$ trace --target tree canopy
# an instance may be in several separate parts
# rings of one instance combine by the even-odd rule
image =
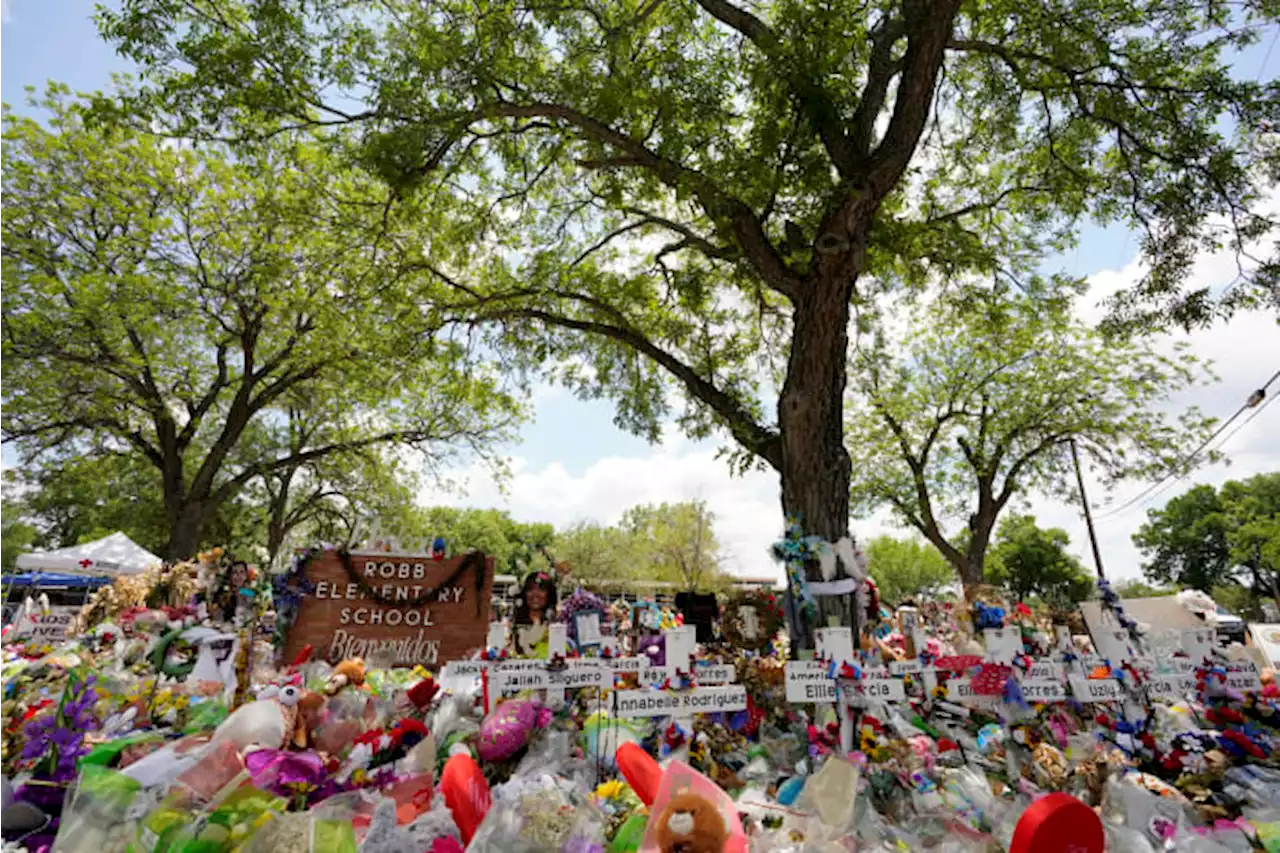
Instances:
[[[1025,276],[1047,253],[1070,245],[1085,219],[1136,228],[1149,273],[1121,305],[1187,323],[1268,298],[1278,265],[1252,265],[1243,254],[1275,226],[1260,207],[1260,188],[1274,177],[1280,101],[1273,83],[1232,79],[1230,53],[1257,40],[1275,15],[1265,4],[1188,4],[1154,0],[1056,0],[1046,3],[886,0],[857,4],[785,0],[748,6],[725,0],[531,0],[527,2],[390,0],[354,8],[347,0],[259,3],[252,0],[127,0],[100,14],[102,32],[145,72],[138,99],[177,133],[224,137],[252,145],[290,133],[321,130],[434,226],[420,263],[434,274],[433,305],[444,316],[489,328],[493,340],[583,393],[616,399],[619,424],[651,437],[670,414],[691,434],[731,436],[743,461],[779,471],[783,512],[800,518],[807,532],[833,541],[847,533],[850,483],[844,411],[852,314],[870,320],[884,292],[979,276]],[[1191,258],[1205,244],[1235,248],[1246,272],[1220,302],[1184,286]],[[824,599],[822,617],[852,614],[848,600]]]
[[[5,110],[3,190],[9,202],[3,220],[4,438],[16,442],[25,463],[97,453],[137,453],[159,472],[167,534],[161,553],[170,557],[190,556],[217,509],[252,482],[331,456],[389,444],[415,447],[437,458],[465,449],[481,451],[505,434],[520,406],[505,380],[479,362],[471,341],[433,322],[412,299],[400,242],[423,239],[413,227],[405,228],[385,204],[390,191],[350,170],[338,169],[327,147],[298,138],[233,154],[218,145],[180,146],[138,131],[117,115],[89,122],[84,104],[56,85],[40,104],[51,116],[45,125]],[[300,445],[290,433],[289,407],[300,405],[321,416],[323,425]]]
[[[638,505],[627,510],[618,524],[611,527],[587,522],[575,525],[558,534],[555,556],[571,563],[574,577],[587,581],[632,581],[641,584],[647,581],[671,583],[683,590],[715,590],[727,585],[729,578],[722,568],[724,557],[713,532],[714,516],[700,500],[672,504]]]
[[[1000,286],[989,292],[940,297],[914,312],[904,334],[875,334],[858,352],[849,409],[848,441],[853,459],[853,498],[855,509],[867,513],[885,504],[942,552],[968,586],[983,581],[986,553],[1000,515],[1017,494],[1039,491],[1079,503],[1065,442],[1075,440],[1084,458],[1106,487],[1122,479],[1164,473],[1207,436],[1212,423],[1193,409],[1172,418],[1161,408],[1170,394],[1193,385],[1200,375],[1198,362],[1187,354],[1165,356],[1140,339],[1107,338],[1076,319],[1073,288],[1046,282],[1028,292]]]
[[[1095,583],[1077,558],[1067,551],[1070,539],[1066,531],[1059,528],[1039,528],[1033,515],[1010,515],[1001,522],[990,556],[989,582],[1009,591],[1019,602],[1033,596],[1058,607],[1067,608],[1090,597]]]
[[[1211,591],[1215,587],[1244,585],[1255,595],[1280,599],[1280,473],[1260,474],[1243,481],[1227,481],[1219,490],[1209,485],[1199,485],[1171,499],[1161,508],[1148,510],[1147,520],[1132,537],[1135,544],[1146,559],[1142,571],[1152,581]]]
[[[870,574],[875,581],[881,596],[887,602],[898,604],[909,599],[917,600],[935,597],[956,581],[956,573],[936,548],[923,541],[880,535],[865,543],[864,552],[868,559]]]

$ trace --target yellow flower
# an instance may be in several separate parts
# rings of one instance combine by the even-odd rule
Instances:
[[[933,698],[940,700],[945,700],[949,694],[946,685],[938,685],[933,691]]]
[[[622,795],[624,788],[622,783],[617,780],[610,780],[599,785],[595,791],[595,795],[598,799],[607,800],[616,798]]]

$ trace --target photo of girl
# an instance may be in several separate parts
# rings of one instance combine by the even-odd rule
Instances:
[[[547,623],[554,617],[557,606],[557,594],[554,580],[549,573],[540,571],[528,574],[522,585],[517,606],[513,618],[513,629],[511,636],[514,647],[513,652],[516,657],[548,657],[548,638]]]

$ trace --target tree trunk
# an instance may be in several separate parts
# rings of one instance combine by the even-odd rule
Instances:
[[[163,556],[169,560],[184,560],[193,557],[197,552],[208,515],[206,506],[199,502],[188,501],[184,503],[175,511],[171,510],[169,519],[170,535]]]
[[[813,282],[797,297],[793,319],[794,328],[787,374],[777,405],[782,442],[781,501],[785,516],[797,519],[805,535],[815,535],[833,543],[848,534],[850,499],[851,460],[844,443],[843,407],[847,373],[848,325],[854,278],[850,276],[831,275]],[[814,628],[826,627],[834,617],[839,625],[857,626],[851,596],[818,597],[819,624],[793,626],[792,647],[812,650]],[[821,580],[816,564],[806,568],[809,580]]]

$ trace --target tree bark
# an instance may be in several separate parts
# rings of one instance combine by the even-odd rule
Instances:
[[[171,509],[169,515],[170,536],[163,556],[168,560],[184,560],[193,557],[197,552],[203,531],[209,515],[208,508],[204,503],[193,501],[185,501],[175,510]]]
[[[806,535],[816,535],[832,543],[848,535],[850,499],[851,458],[844,444],[843,400],[847,378],[848,321],[855,278],[839,266],[821,274],[795,301],[793,338],[787,373],[778,401],[778,418],[782,438],[781,501],[785,516],[797,519]],[[851,596],[829,597],[818,597],[819,625],[802,625],[792,640],[795,647],[813,649],[813,629],[826,626],[833,616],[842,625],[856,626]],[[808,580],[821,580],[816,565],[807,567]]]

